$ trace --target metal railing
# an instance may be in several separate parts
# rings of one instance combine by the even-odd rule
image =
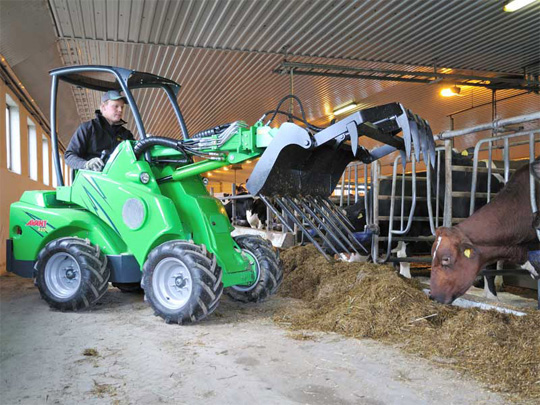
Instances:
[[[482,139],[475,145],[472,166],[454,165],[452,161],[451,139],[478,131],[489,129],[488,123],[483,125],[453,133],[448,131],[437,138],[445,140],[445,145],[437,148],[435,193],[432,192],[432,170],[428,166],[425,173],[426,197],[417,197],[416,192],[416,180],[425,178],[417,175],[414,167],[408,179],[403,168],[401,175],[401,196],[396,195],[396,181],[399,156],[395,159],[393,164],[390,214],[379,215],[379,201],[386,197],[379,194],[380,181],[390,176],[380,176],[381,167],[378,161],[370,165],[370,181],[368,185],[368,165],[364,165],[364,212],[367,228],[379,229],[380,222],[385,221],[389,224],[388,236],[373,234],[371,255],[375,262],[384,262],[392,259],[390,253],[392,240],[421,241],[430,240],[428,235],[408,235],[412,221],[423,221],[429,223],[430,232],[433,236],[441,221],[443,226],[450,226],[467,218],[453,216],[452,198],[470,198],[469,217],[475,210],[478,197],[485,198],[488,204],[492,197],[492,188],[493,174],[504,174],[504,184],[508,181],[512,172],[510,156],[512,149],[525,145],[529,146],[529,162],[535,161],[535,144],[540,143],[540,129],[529,130]],[[352,194],[356,204],[359,194],[358,164],[350,164],[342,177],[341,184],[340,206],[349,205]],[[472,172],[471,191],[453,191],[451,174],[456,172]],[[499,121],[495,127],[505,124],[538,119],[538,113]],[[535,184],[531,177],[531,206],[533,213],[538,211],[538,201],[536,201]],[[503,168],[494,168],[493,151],[502,150],[503,160]],[[426,201],[428,216],[423,218],[415,215],[415,206]],[[488,174],[486,190],[477,190],[479,172]],[[441,165],[443,152],[445,152],[445,189],[441,190]],[[387,242],[385,256],[379,257],[379,242]],[[412,195],[405,195],[405,185],[407,180],[412,180]],[[480,152],[487,152],[488,158],[484,161],[487,167],[480,167]],[[399,217],[395,215],[396,200],[400,200],[401,206]],[[411,201],[410,211],[405,213],[405,201]],[[444,193],[444,210],[441,217],[441,203],[443,199],[441,193]],[[410,262],[419,261],[427,261],[427,258],[417,260],[410,258]],[[352,184],[351,171],[355,172],[355,180]],[[433,199],[435,199],[435,209],[433,213]],[[399,225],[394,229],[396,219]],[[346,199],[343,193],[347,190]],[[405,258],[398,261],[407,261]],[[346,177],[349,181],[345,182]]]

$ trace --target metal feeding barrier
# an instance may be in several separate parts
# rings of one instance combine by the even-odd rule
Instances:
[[[434,185],[431,167],[426,166],[426,171],[417,173],[414,157],[410,158],[412,169],[410,174],[406,174],[404,166],[398,174],[400,155],[394,159],[392,175],[388,176],[380,176],[381,167],[379,162],[373,162],[370,166],[370,180],[368,184],[368,167],[364,164],[364,180],[362,186],[365,198],[364,213],[367,228],[380,229],[380,222],[388,222],[388,231],[385,235],[373,233],[372,256],[379,262],[393,261],[424,262],[432,261],[430,257],[395,258],[389,254],[392,242],[400,240],[411,242],[432,240],[438,225],[450,226],[463,220],[474,213],[479,197],[489,203],[493,196],[493,175],[504,176],[504,184],[508,181],[511,175],[516,169],[516,163],[510,160],[510,150],[528,144],[528,158],[530,162],[534,161],[535,144],[540,143],[540,130],[530,130],[483,139],[475,145],[472,164],[468,166],[457,164],[445,164],[444,172],[441,173],[442,154],[449,148],[436,147],[436,163],[435,167],[436,179]],[[354,201],[357,202],[360,188],[356,175],[354,183],[350,181],[352,172],[358,173],[358,165],[349,165],[341,180],[341,190],[347,190],[347,197],[340,195],[340,206],[350,205],[351,194],[354,194]],[[455,191],[452,186],[452,173],[471,173],[472,177],[470,191]],[[451,198],[469,198],[469,209],[467,215],[457,216],[452,212]],[[429,231],[423,235],[409,235],[413,221],[429,223]],[[391,195],[381,195],[380,190],[381,180],[392,178]],[[538,203],[535,197],[535,182],[531,180],[531,205],[533,213],[538,211]],[[479,173],[487,173],[487,185],[485,190],[477,190]],[[380,215],[379,210],[380,202],[390,200],[390,215]],[[502,150],[503,157],[502,166],[492,158],[495,150]],[[426,217],[417,215],[416,207],[425,202]],[[379,242],[386,242],[385,255],[379,256]],[[422,186],[418,182],[424,183],[425,196],[419,196],[417,192]],[[480,152],[488,152],[488,159],[480,160]],[[401,186],[401,195],[396,193],[399,179]],[[441,181],[444,177],[445,183],[444,191],[441,187]],[[410,194],[404,192],[409,187]],[[441,206],[445,208],[441,216]],[[396,214],[398,203],[400,208]],[[348,176],[349,182],[344,182]]]
[[[347,218],[327,197],[315,196],[298,197],[278,196],[270,198],[260,194],[261,199],[280,220],[284,225],[291,221],[303,234],[323,255],[327,260],[331,260],[324,247],[336,254],[345,251],[358,254],[362,251],[366,254],[370,253],[356,239],[353,234],[353,226]],[[284,213],[285,217],[279,216],[278,209]],[[286,225],[291,232],[296,232],[291,226]],[[316,237],[323,241],[322,247]]]
[[[231,204],[232,218],[233,225],[237,225],[236,220],[236,204],[239,199],[261,198],[267,208],[267,222],[263,230],[268,231],[273,231],[274,223],[279,222],[282,232],[289,232],[296,236],[300,232],[302,236],[307,238],[323,255],[327,260],[331,260],[330,253],[337,254],[342,251],[369,254],[366,248],[360,244],[353,234],[353,227],[349,220],[329,198],[318,196],[297,197],[283,196],[270,197],[261,194],[254,198],[251,194],[237,195],[219,197],[223,201],[230,200]]]

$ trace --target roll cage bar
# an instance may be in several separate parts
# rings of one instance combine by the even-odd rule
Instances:
[[[58,146],[58,137],[56,129],[56,105],[59,80],[81,88],[106,92],[110,90],[123,91],[131,109],[140,138],[145,140],[146,132],[139,111],[131,91],[132,89],[151,88],[160,88],[165,91],[174,111],[180,126],[184,140],[189,138],[188,131],[176,98],[180,89],[180,85],[174,81],[152,74],[118,67],[94,65],[82,65],[53,69],[48,73],[52,76],[51,93],[50,122],[51,126],[51,136],[57,181],[59,186],[64,186],[64,181],[60,165],[60,160]],[[111,74],[116,81],[110,81],[85,75],[85,73],[102,73]]]

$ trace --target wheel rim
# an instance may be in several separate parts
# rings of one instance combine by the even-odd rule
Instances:
[[[81,273],[79,264],[71,254],[60,252],[53,255],[47,262],[44,273],[45,275],[45,282],[50,292],[56,297],[60,299],[67,299],[73,296],[79,288],[81,284]]]
[[[257,285],[260,279],[260,264],[256,256],[251,252],[244,249],[242,253],[247,255],[250,264],[252,268],[256,275],[256,279],[252,284],[246,285],[239,285],[231,286],[232,289],[241,292],[248,292],[254,289]]]
[[[176,258],[167,258],[160,261],[155,268],[152,278],[152,286],[154,295],[159,303],[163,306],[169,309],[176,310],[180,309],[186,305],[191,295],[193,288],[193,284],[191,274],[183,262]]]

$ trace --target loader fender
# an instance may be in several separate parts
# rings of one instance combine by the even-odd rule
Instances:
[[[51,192],[39,192],[34,191],[23,194],[22,200],[11,205],[9,237],[12,241],[12,258],[16,261],[35,261],[39,253],[44,246],[51,241],[62,237],[75,236],[85,239],[89,239],[93,245],[98,246],[105,255],[119,255],[129,253],[125,244],[117,233],[95,215],[89,212],[67,204],[62,204],[55,200],[53,204],[48,204],[43,195]]]

